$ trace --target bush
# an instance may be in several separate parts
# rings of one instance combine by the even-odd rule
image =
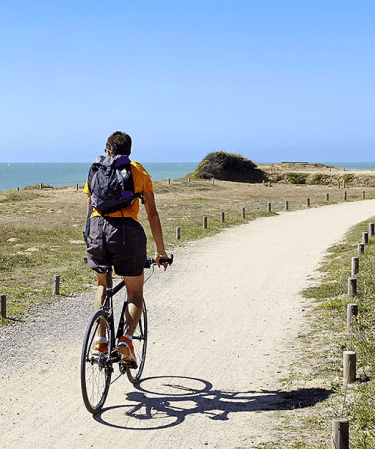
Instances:
[[[311,184],[316,185],[327,185],[328,183],[328,176],[323,174],[316,174],[312,177]]]
[[[350,183],[354,180],[354,176],[351,174],[347,174],[343,176],[343,180],[345,183],[346,184]]]
[[[261,182],[268,179],[267,178],[263,171],[257,168],[256,164],[252,161],[238,154],[219,151],[207,155],[197,167],[193,176],[194,179],[207,179],[214,178],[220,180],[240,182]]]
[[[305,184],[306,182],[306,175],[295,173],[287,173],[288,182],[292,184]]]

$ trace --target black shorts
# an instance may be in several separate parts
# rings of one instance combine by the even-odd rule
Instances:
[[[108,266],[112,265],[116,274],[122,276],[140,276],[143,272],[146,261],[146,235],[141,225],[130,217],[92,217],[90,220],[90,230],[86,240],[87,262],[88,267],[96,271]],[[101,222],[102,224],[102,234],[103,238],[101,243],[100,235]]]

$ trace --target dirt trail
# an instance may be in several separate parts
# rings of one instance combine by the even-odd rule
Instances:
[[[95,419],[84,409],[79,384],[79,364],[82,338],[91,310],[91,295],[67,300],[39,311],[31,321],[13,328],[0,330],[1,365],[0,370],[0,417],[1,425],[0,448],[101,448],[126,447],[130,449],[157,448],[254,448],[261,442],[270,441],[278,419],[276,412],[284,407],[277,380],[287,375],[291,361],[298,356],[293,344],[299,332],[306,324],[306,301],[298,293],[306,286],[329,246],[342,238],[350,226],[375,215],[375,199],[287,213],[255,221],[237,228],[227,230],[214,237],[195,242],[176,252],[174,268],[164,273],[158,272],[146,283],[146,299],[149,311],[150,331],[148,355],[142,382],[136,390],[124,376],[112,385],[104,410]]]

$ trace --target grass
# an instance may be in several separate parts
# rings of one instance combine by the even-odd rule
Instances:
[[[61,274],[61,296],[68,296],[92,288],[94,281],[93,273],[82,263],[85,253],[81,230],[85,220],[85,199],[83,194],[71,193],[67,188],[48,192],[40,191],[0,192],[2,211],[0,250],[0,293],[7,295],[8,314],[1,324],[15,323],[32,306],[53,301],[52,290],[53,274]],[[212,235],[227,227],[240,225],[260,216],[272,215],[283,209],[284,199],[289,200],[290,209],[306,208],[306,197],[311,198],[311,204],[319,206],[326,204],[325,190],[316,190],[316,197],[304,186],[293,186],[293,197],[282,187],[251,186],[243,184],[203,181],[188,182],[180,179],[169,184],[161,181],[154,183],[157,204],[162,221],[166,246],[171,253],[178,246],[190,241]],[[311,318],[315,323],[314,333],[305,337],[304,343],[307,348],[319,339],[322,357],[314,367],[309,375],[314,378],[340,375],[337,363],[326,363],[333,358],[339,363],[342,351],[350,346],[350,339],[345,325],[347,304],[352,301],[346,294],[352,256],[356,255],[358,241],[362,232],[368,230],[368,221],[352,228],[345,241],[330,248],[329,255],[321,269],[322,279],[319,285],[306,290],[304,295],[317,301]],[[366,379],[350,386],[351,400],[345,409],[351,424],[350,430],[353,446],[359,449],[375,449],[375,420],[373,411],[375,394],[374,372],[375,368],[375,277],[374,273],[375,257],[375,239],[371,237],[364,254],[360,258],[360,271],[358,275],[358,300],[360,312],[359,318],[356,322],[353,343],[357,353],[358,365],[364,368]],[[332,410],[337,413],[343,392],[341,383],[334,388],[335,394],[325,409],[323,404],[317,420],[306,418],[304,424],[311,430],[312,440],[315,426],[316,432],[321,432],[323,419],[332,419]],[[287,443],[265,443],[257,447],[322,449],[326,446],[295,440],[291,436]],[[342,190],[330,190],[330,202],[342,202]],[[362,190],[352,189],[349,196],[350,200],[361,200]],[[208,217],[208,229],[204,229],[202,223],[203,214]],[[176,226],[181,226],[181,240],[176,240]],[[273,205],[271,213],[266,212],[266,204],[270,199]],[[148,253],[153,254],[153,242],[149,237]],[[140,212],[140,220],[143,224],[147,222],[144,211]],[[246,219],[241,216],[241,208],[246,208]],[[221,222],[221,212],[225,212],[225,221]],[[310,351],[317,357],[315,348],[311,346]],[[150,231],[146,224],[146,232],[150,238]],[[298,427],[294,433],[301,434]],[[366,197],[374,196],[371,191]]]
[[[375,397],[375,279],[374,271],[375,257],[375,238],[370,236],[369,243],[365,249],[365,253],[360,256],[358,279],[358,289],[356,298],[349,298],[347,294],[347,280],[350,275],[351,258],[357,255],[357,245],[363,232],[368,230],[368,223],[375,221],[374,217],[352,228],[348,234],[345,242],[332,247],[326,262],[322,268],[323,278],[320,285],[307,289],[304,293],[306,297],[315,298],[317,304],[316,308],[319,318],[321,331],[325,336],[325,343],[327,344],[327,338],[342,350],[353,349],[357,355],[357,371],[362,373],[357,382],[349,386],[350,396],[350,401],[346,404],[344,417],[348,418],[350,422],[350,431],[352,446],[358,449],[375,449],[375,417],[374,413]],[[358,303],[359,315],[353,324],[353,333],[345,325],[347,304],[354,302]],[[336,375],[332,368],[325,371],[325,375]],[[343,397],[344,393],[342,386],[338,391],[337,395]],[[320,374],[324,373],[322,368]]]

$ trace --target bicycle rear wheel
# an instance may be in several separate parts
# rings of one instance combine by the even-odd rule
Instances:
[[[83,343],[81,362],[81,387],[84,404],[89,412],[95,414],[102,408],[107,397],[112,373],[113,369],[108,354],[97,355],[93,353],[95,341],[98,336],[98,330],[99,326],[104,329],[108,342],[111,342],[111,326],[106,314],[103,310],[99,310],[94,314],[89,323]]]
[[[131,383],[137,383],[141,376],[144,367],[146,355],[147,345],[147,333],[148,329],[147,322],[147,312],[145,303],[144,301],[143,307],[142,314],[135,331],[133,335],[133,345],[135,354],[137,361],[138,367],[134,369],[130,367],[127,367],[127,374],[128,378]]]

